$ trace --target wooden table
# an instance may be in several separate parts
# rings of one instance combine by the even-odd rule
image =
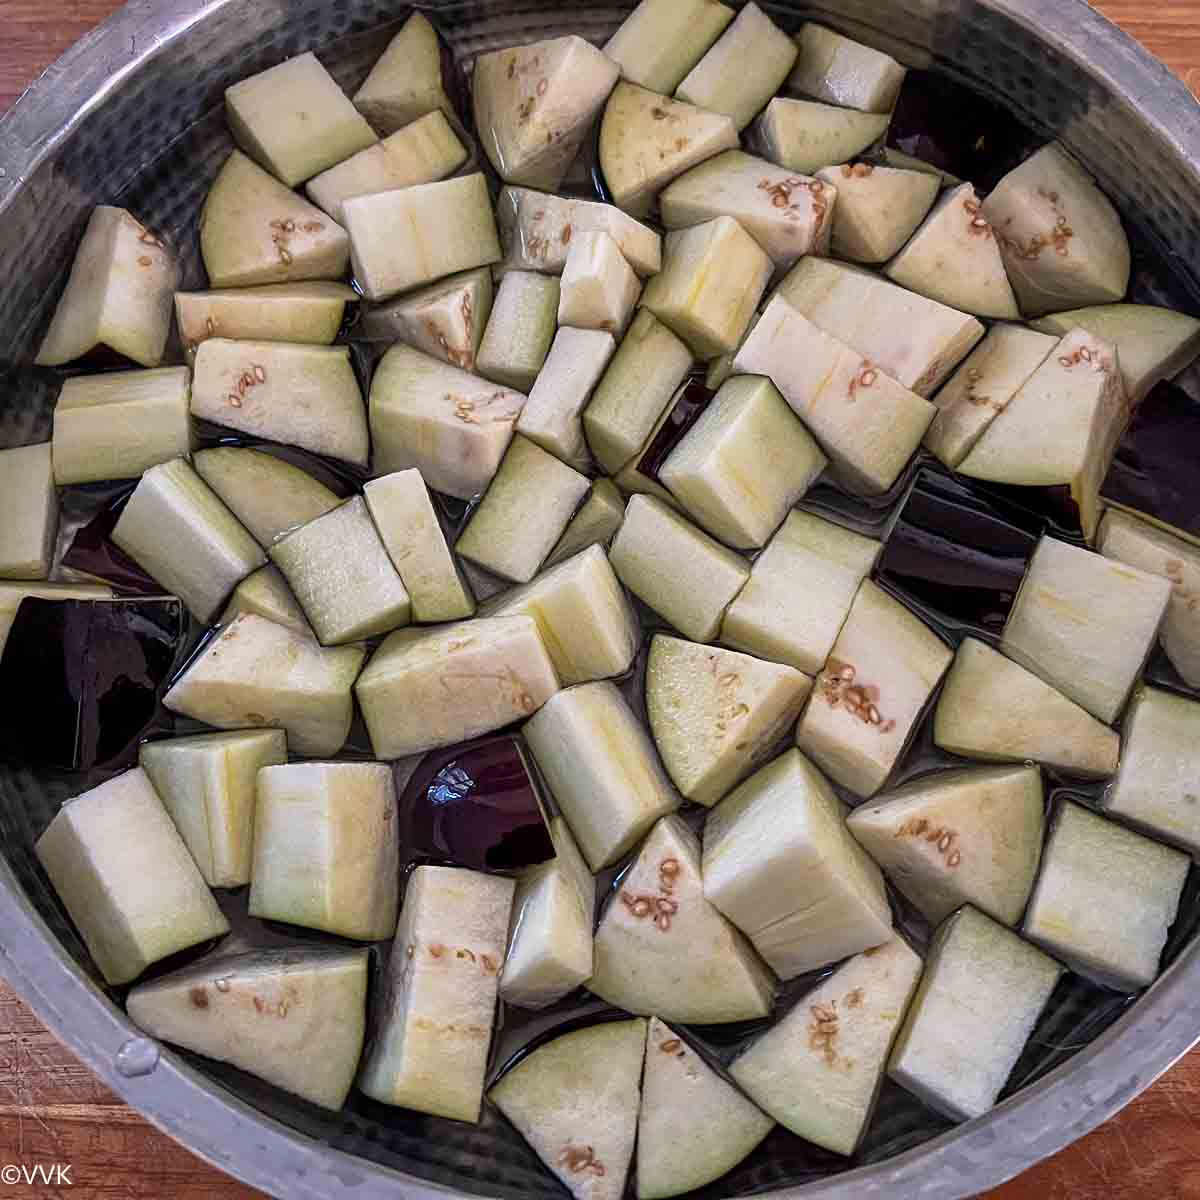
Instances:
[[[103,1200],[250,1200],[259,1194],[228,1179],[150,1126],[111,1094],[48,1033],[18,999],[0,983],[0,1164],[72,1163],[73,1188],[0,1189],[4,1196],[85,1196]],[[993,1200],[1200,1200],[1200,1053],[1198,1049],[1112,1121],[1057,1156],[988,1196]],[[30,80],[84,33],[120,5],[120,0],[0,0],[0,113],[9,106]],[[1200,94],[1200,0],[1097,0],[1097,6],[1146,44]]]

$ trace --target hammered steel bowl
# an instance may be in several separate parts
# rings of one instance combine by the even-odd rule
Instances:
[[[227,85],[301,51],[316,50],[345,87],[355,88],[409,9],[397,0],[134,0],[47,71],[0,123],[0,447],[45,440],[61,375],[30,365],[90,210],[97,203],[122,203],[184,248],[186,286],[204,286],[194,233],[201,200],[230,146],[219,111]],[[228,1068],[162,1049],[140,1037],[98,975],[36,862],[32,843],[79,781],[0,766],[0,971],[46,1023],[104,1082],[164,1130],[225,1171],[275,1196],[328,1200],[483,1195],[526,1200],[563,1194],[514,1132],[493,1113],[476,1127],[383,1108],[355,1095],[341,1114],[323,1113]],[[1200,107],[1166,69],[1080,0],[759,0],[787,30],[811,16],[890,52],[911,66],[935,68],[1001,102],[1042,135],[1061,138],[1097,177],[1126,220],[1139,265],[1133,294],[1200,312]],[[1200,1038],[1200,949],[1190,938],[1200,918],[1200,889],[1192,878],[1167,952],[1164,976],[1140,998],[1118,997],[1079,982],[1060,990],[1017,1069],[1004,1102],[985,1118],[952,1128],[890,1085],[863,1150],[846,1165],[781,1134],[704,1196],[759,1194],[808,1200],[964,1197],[992,1187],[1084,1134],[1133,1098]],[[631,6],[525,0],[427,0],[421,5],[445,34],[461,67],[480,51],[572,30],[602,42]]]

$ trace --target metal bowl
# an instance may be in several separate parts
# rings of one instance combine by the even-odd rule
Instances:
[[[60,376],[30,365],[91,205],[124,203],[190,250],[186,280],[203,285],[193,234],[200,201],[228,148],[219,113],[224,87],[289,55],[314,48],[345,86],[356,86],[408,8],[388,0],[135,0],[51,67],[0,123],[0,447],[46,439]],[[0,971],[46,1023],[104,1082],[161,1128],[225,1171],[271,1194],[325,1200],[477,1194],[523,1198],[561,1194],[514,1134],[493,1115],[478,1128],[357,1104],[339,1115],[323,1114],[232,1071],[160,1049],[140,1038],[99,978],[33,856],[32,845],[62,800],[80,789],[69,780],[0,767]],[[812,16],[887,50],[914,66],[935,66],[1004,103],[1039,132],[1061,138],[1095,174],[1121,211],[1152,270],[1138,278],[1141,298],[1161,296],[1193,308],[1200,293],[1200,107],[1165,68],[1080,0],[762,0],[787,29]],[[1137,1002],[1107,1001],[1102,1021],[1077,1008],[1063,1028],[1101,1033],[1082,1049],[1062,1045],[1023,1078],[1034,1079],[984,1118],[951,1129],[929,1118],[896,1122],[851,1169],[828,1176],[828,1164],[778,1149],[707,1192],[805,1198],[964,1197],[994,1186],[1087,1132],[1132,1099],[1200,1038],[1200,948],[1188,941],[1200,901],[1192,886],[1189,912],[1176,931],[1173,965]],[[570,30],[600,39],[616,26],[632,1],[612,6],[539,0],[424,0],[462,63],[482,50]]]

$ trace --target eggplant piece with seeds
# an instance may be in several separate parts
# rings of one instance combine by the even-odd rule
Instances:
[[[871,114],[809,101],[777,98],[770,102],[751,128],[749,141],[763,157],[791,171],[811,176],[821,169],[853,159],[877,141],[887,128],[888,116]]]
[[[389,136],[429,113],[440,110],[452,122],[457,119],[443,84],[441,48],[436,30],[423,13],[414,11],[388,45],[353,98],[353,104],[380,134]]]
[[[816,173],[818,178],[836,190],[837,203],[832,216],[831,246],[834,254],[841,258],[866,264],[882,263],[892,258],[906,243],[930,211],[938,192],[937,178],[922,172],[868,163],[824,167]]]
[[[558,318],[559,325],[601,330],[620,335],[625,331],[642,290],[641,281],[621,254],[616,242],[605,232],[582,233],[573,239],[562,276]]]
[[[353,289],[341,283],[315,281],[287,284],[269,284],[254,288],[231,288],[200,292],[175,292],[176,321],[186,350],[193,351],[202,341],[218,336],[240,340],[289,342],[314,345],[332,345],[341,329],[347,304],[357,303],[359,296]]]
[[[217,1061],[229,1063],[315,1105],[331,1110],[341,1109],[350,1089],[362,1050],[366,1024],[368,949],[298,946],[210,958],[131,990],[125,1004],[131,1020],[148,1035]]]
[[[544,364],[555,336],[560,302],[560,283],[557,278],[539,273],[510,271],[501,279],[476,357],[475,370],[483,377],[525,393],[531,388]]]
[[[642,0],[604,46],[604,52],[620,66],[622,77],[643,87],[666,93],[672,93],[736,17],[733,9],[715,0]]]
[[[775,982],[771,974],[742,935],[705,896],[701,876],[701,842],[679,816],[665,816],[651,829],[638,855],[611,896],[595,934],[595,967],[587,988],[595,994],[628,1012],[688,1023],[721,1024],[764,1017],[771,1011]]]
[[[797,35],[798,59],[787,81],[788,89],[826,103],[875,114],[890,114],[905,78],[905,68],[889,55],[813,22],[807,22]]]
[[[51,442],[0,450],[0,512],[4,512],[4,524],[0,534],[0,579],[36,580],[47,578],[52,565],[59,520],[58,502],[53,467]]]

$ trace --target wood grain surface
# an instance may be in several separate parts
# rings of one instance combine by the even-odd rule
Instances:
[[[72,1186],[0,1187],[0,1200],[8,1196],[89,1197],[101,1200],[249,1200],[259,1194],[230,1180],[151,1127],[112,1095],[47,1032],[11,991],[0,984],[0,1164],[70,1164]],[[1200,1048],[1110,1122],[1064,1152],[987,1196],[996,1200],[1200,1200]],[[36,75],[81,36],[120,5],[116,0],[0,0],[0,112],[4,111]],[[1200,92],[1200,0],[1104,0],[1096,5],[1168,63],[1194,90]]]

